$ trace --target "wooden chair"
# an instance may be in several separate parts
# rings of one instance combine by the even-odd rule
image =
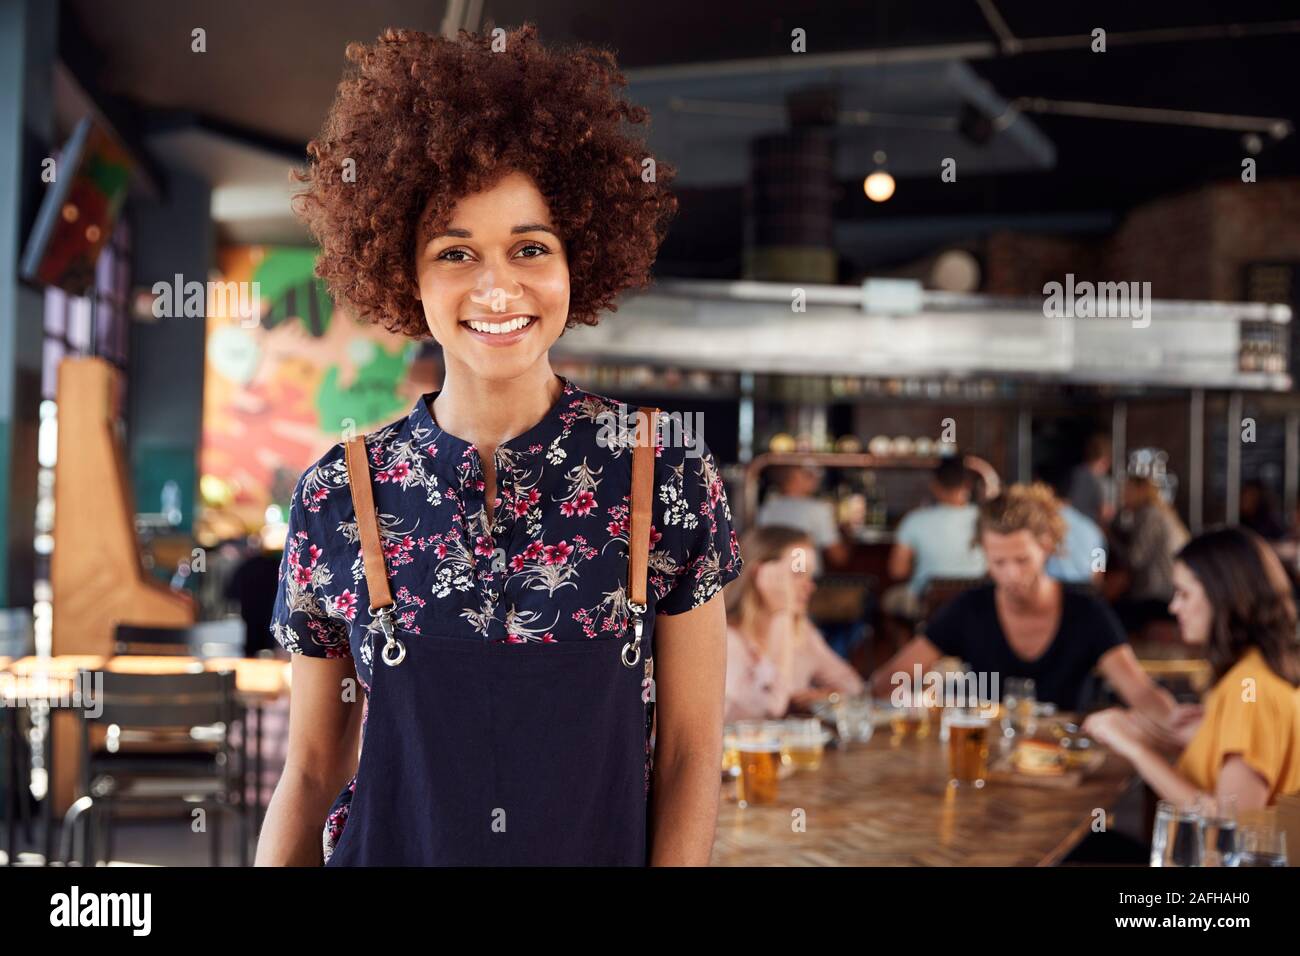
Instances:
[[[928,620],[944,606],[964,592],[983,585],[988,579],[984,577],[977,578],[930,578],[921,599],[923,607],[923,619]]]
[[[220,865],[222,814],[235,814],[240,829],[239,865],[247,865],[249,818],[243,802],[245,767],[237,765],[231,730],[244,716],[235,696],[234,671],[208,671],[174,674],[143,674],[81,671],[80,686],[94,686],[102,676],[93,704],[98,713],[91,714],[86,707],[78,712],[81,728],[81,794],[64,817],[64,863],[72,858],[77,826],[84,818],[82,863],[92,866],[96,859],[96,830],[104,823],[105,857],[112,859],[114,814],[118,808],[137,807],[153,810],[180,810],[197,806],[216,812],[209,821],[211,863]],[[139,750],[124,745],[158,746],[162,749]],[[91,731],[107,730],[106,747],[98,742],[105,736]]]
[[[113,655],[177,656],[198,656],[192,627],[155,627],[118,623],[114,630]]]

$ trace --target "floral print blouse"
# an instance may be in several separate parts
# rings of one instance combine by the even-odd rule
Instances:
[[[540,422],[495,450],[496,496],[489,506],[485,499],[485,476],[476,446],[437,427],[429,409],[438,392],[421,396],[409,414],[366,435],[374,498],[398,627],[414,634],[513,643],[616,639],[626,635],[629,511],[633,431],[620,426],[621,403],[583,390],[559,375],[564,392]],[[286,650],[311,656],[351,658],[368,699],[372,670],[372,618],[343,448],[339,442],[302,474],[295,488],[272,623],[273,636]],[[717,462],[700,435],[691,447],[663,440],[680,432],[664,424],[657,439],[647,587],[648,615],[682,613],[705,603],[741,572],[742,560]],[[355,778],[334,803],[322,840],[327,860],[345,821]]]

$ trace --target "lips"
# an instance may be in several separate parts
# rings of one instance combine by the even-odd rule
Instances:
[[[516,314],[491,316],[477,316],[463,320],[459,324],[472,336],[488,345],[498,346],[512,344],[522,338],[534,326],[538,324],[540,318],[532,315]]]

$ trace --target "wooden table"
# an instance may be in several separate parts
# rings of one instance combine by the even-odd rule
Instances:
[[[200,658],[185,656],[144,656],[60,655],[50,658],[29,656],[13,660],[0,659],[0,702],[11,716],[5,724],[17,746],[17,708],[36,700],[51,704],[51,723],[57,725],[58,715],[68,719],[45,735],[44,748],[45,766],[50,772],[42,808],[44,854],[47,865],[53,852],[54,814],[63,812],[71,800],[58,800],[60,782],[74,786],[79,777],[79,749],[68,745],[76,739],[70,713],[58,714],[54,708],[77,706],[73,693],[79,669],[126,673],[173,674],[198,669],[213,671],[229,670],[235,673],[237,699],[251,710],[255,718],[253,761],[254,794],[252,824],[255,829],[260,825],[262,809],[262,705],[289,692],[290,666],[284,661],[236,657]],[[15,817],[14,808],[8,808],[6,853],[12,863]],[[246,726],[241,738],[245,757],[248,751],[248,735]],[[62,745],[55,748],[56,736]]]
[[[712,866],[973,866],[1054,865],[1089,831],[1095,808],[1111,808],[1131,781],[1133,772],[1119,759],[1109,755],[1105,766],[1074,789],[1059,789],[990,781],[981,790],[948,787],[947,750],[934,736],[900,740],[880,726],[870,742],[827,751],[819,770],[798,772],[780,782],[777,804],[739,808],[733,783],[723,784]],[[806,812],[805,833],[794,830],[797,809]]]

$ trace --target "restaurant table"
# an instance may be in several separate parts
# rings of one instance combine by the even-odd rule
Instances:
[[[1108,753],[1105,765],[1071,789],[989,780],[982,789],[949,787],[947,749],[933,730],[925,737],[895,738],[888,727],[878,727],[870,742],[827,749],[818,770],[799,770],[779,782],[776,804],[738,806],[735,782],[722,783],[712,866],[1012,866],[1055,865],[1090,831],[1098,808],[1106,811],[1116,803],[1134,778],[1127,763]]]
[[[1202,656],[1195,656],[1194,651],[1182,642],[1162,642],[1148,641],[1133,644],[1133,649],[1144,671],[1155,680],[1168,679],[1184,681],[1199,694],[1205,693],[1213,682],[1213,671],[1209,661]]]
[[[249,821],[255,830],[260,826],[262,810],[262,728],[263,706],[289,692],[290,667],[285,661],[232,657],[59,655],[51,658],[31,656],[10,660],[0,658],[0,704],[8,713],[3,727],[12,745],[5,749],[10,752],[18,745],[18,708],[36,700],[51,705],[51,723],[43,741],[43,762],[47,772],[46,796],[42,801],[43,843],[44,862],[48,865],[53,854],[55,789],[53,716],[56,710],[69,708],[75,701],[72,695],[79,669],[124,673],[167,674],[183,673],[196,668],[213,671],[228,670],[235,672],[236,697],[254,716],[253,787],[254,800]],[[10,786],[7,790],[5,854],[12,866],[16,832],[18,780],[16,759],[10,761]],[[73,780],[79,779],[79,751],[73,748],[65,759]],[[241,732],[241,766],[247,767],[249,736],[246,725]]]

